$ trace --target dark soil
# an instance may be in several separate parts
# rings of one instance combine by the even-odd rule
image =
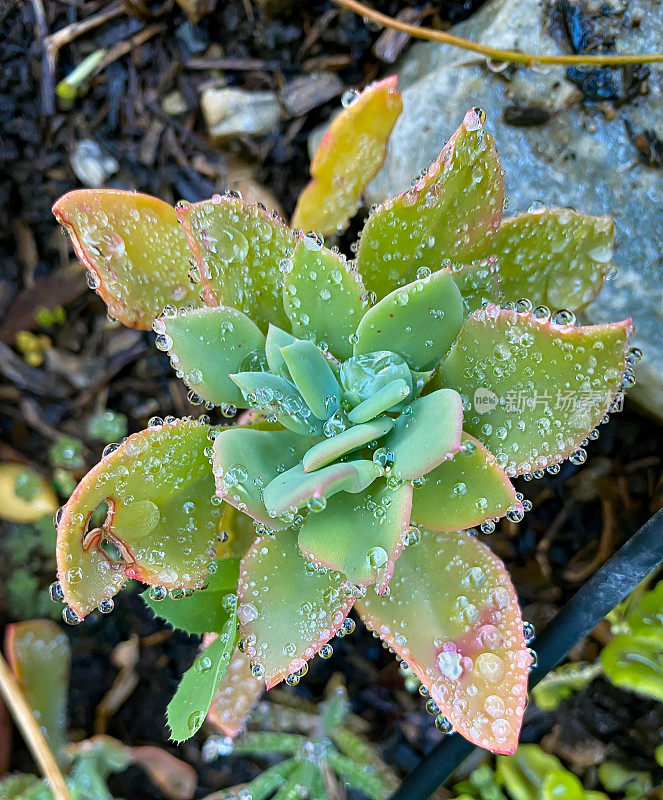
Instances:
[[[271,3],[282,8],[270,18],[254,0],[222,0],[215,11],[194,26],[171,1],[150,3],[125,0],[126,7],[140,14],[123,13],[61,48],[53,74],[43,71],[41,38],[73,22],[89,18],[108,6],[100,0],[44,0],[44,22],[34,19],[41,2],[0,0],[0,445],[0,461],[22,461],[50,477],[47,447],[63,433],[83,440],[86,466],[72,472],[77,479],[98,460],[102,446],[86,434],[86,419],[105,406],[128,416],[130,433],[145,427],[151,415],[195,413],[164,355],[153,348],[153,335],[121,328],[107,321],[103,303],[85,288],[82,272],[70,266],[72,255],[49,210],[60,194],[80,186],[68,160],[76,142],[89,137],[120,163],[107,185],[142,190],[169,200],[200,200],[226,188],[241,163],[252,165],[255,180],[279,199],[287,215],[308,178],[307,138],[312,129],[331,115],[339,99],[322,103],[300,117],[285,119],[277,132],[263,139],[246,138],[220,149],[207,140],[197,98],[201,83],[219,75],[217,68],[200,68],[201,59],[223,60],[226,83],[250,89],[277,88],[318,68],[337,72],[344,86],[360,86],[388,69],[372,50],[381,33],[325,1]],[[559,475],[519,486],[535,506],[519,526],[504,521],[490,539],[491,547],[505,560],[517,586],[526,617],[541,628],[564,602],[662,503],[660,428],[628,405],[625,413],[613,417],[589,448],[589,462],[581,468],[566,463]],[[129,744],[155,743],[167,747],[200,770],[200,795],[250,778],[260,767],[250,760],[230,756],[205,767],[200,758],[201,735],[176,749],[168,744],[163,711],[199,646],[196,638],[166,631],[145,609],[135,590],[118,595],[115,611],[107,617],[94,614],[80,627],[67,630],[74,648],[69,712],[72,737],[78,741],[94,733],[96,707],[119,672],[109,661],[116,644],[140,636],[139,686],[108,722],[107,732]],[[406,692],[395,660],[359,624],[353,636],[335,642],[331,660],[315,659],[296,693],[316,702],[334,671],[344,673],[354,712],[365,719],[386,760],[403,775],[440,739],[418,696]],[[542,740],[582,776],[590,773],[606,757],[635,768],[651,770],[663,720],[662,706],[616,689],[601,679],[548,715],[530,707],[522,740]],[[160,32],[108,66],[69,111],[58,109],[52,87],[95,48],[116,46],[153,24]],[[43,366],[29,367],[15,348],[15,334],[23,329],[48,334],[52,343]],[[450,0],[425,7],[426,23],[441,26],[470,14],[481,0]],[[128,800],[162,797],[136,769],[113,780],[114,792]],[[39,330],[34,311],[41,305],[63,305],[67,323]],[[572,658],[594,661],[608,633],[605,624],[572,653]],[[30,552],[32,570],[44,590],[53,578],[50,554]],[[162,100],[174,90],[180,91],[187,109],[173,118],[162,111]],[[11,768],[30,769],[28,755],[16,735]],[[0,625],[17,618],[4,592],[0,597]],[[409,3],[383,0],[372,5],[393,16]],[[5,571],[12,558],[2,546],[11,528],[0,527],[0,560]]]

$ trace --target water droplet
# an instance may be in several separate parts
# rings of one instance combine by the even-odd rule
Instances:
[[[360,92],[356,89],[351,88],[344,91],[341,98],[341,101],[343,108],[348,108],[356,101],[359,96]]]
[[[101,614],[108,614],[112,612],[114,608],[114,602],[112,598],[108,598],[103,600],[99,603],[98,608]]]
[[[80,624],[82,620],[71,607],[67,605],[62,612],[62,617],[65,623],[69,625],[74,626]]]
[[[61,603],[65,602],[64,593],[60,581],[57,580],[50,584],[49,589],[49,595],[51,600],[56,603]]]

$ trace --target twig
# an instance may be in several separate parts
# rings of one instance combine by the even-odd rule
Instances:
[[[119,42],[107,51],[94,72],[95,75],[104,70],[107,66],[128,53],[133,49],[143,44],[155,35],[164,31],[166,27],[165,23],[152,23],[127,39]]]
[[[114,2],[97,13],[81,21],[75,22],[70,24],[48,36],[44,40],[44,45],[52,58],[54,62],[58,52],[62,47],[81,35],[125,12],[125,8],[121,2]]]
[[[21,689],[18,681],[0,653],[0,692],[39,767],[47,781],[56,800],[71,800],[71,795],[53,754]]]
[[[37,39],[41,42],[42,49],[41,70],[42,75],[41,88],[42,110],[44,114],[49,115],[53,114],[55,110],[54,95],[54,64],[45,43],[48,36],[48,28],[43,0],[32,0],[32,4],[35,17],[35,23]]]
[[[332,0],[337,4],[355,13],[384,27],[400,31],[416,38],[440,42],[467,50],[480,53],[495,60],[524,64],[528,66],[541,64],[578,65],[619,65],[663,62],[663,53],[643,54],[565,55],[532,54],[503,49],[470,41],[454,35],[434,29],[412,25],[393,18],[374,10],[355,0]]]

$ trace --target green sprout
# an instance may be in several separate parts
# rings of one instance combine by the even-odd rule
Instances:
[[[611,265],[613,227],[611,219],[546,208],[504,220],[503,170],[482,110],[472,108],[437,158],[404,193],[371,210],[351,261],[314,231],[342,231],[358,206],[361,192],[380,166],[401,103],[393,78],[370,86],[334,120],[311,166],[313,179],[299,200],[293,229],[259,204],[249,206],[235,192],[174,208],[153,197],[115,190],[78,190],[63,196],[53,207],[110,314],[129,326],[156,331],[156,347],[167,353],[193,404],[216,405],[227,420],[244,409],[238,425],[211,425],[208,418],[154,418],[147,429],[105,449],[103,459],[82,481],[58,516],[58,577],[66,621],[75,624],[96,607],[107,609],[129,576],[150,585],[147,600],[167,622],[191,632],[216,634],[186,674],[167,712],[172,737],[179,742],[197,732],[217,690],[233,694],[232,663],[243,658],[254,680],[268,686],[299,681],[314,654],[329,655],[331,639],[346,632],[351,609],[402,659],[423,686],[439,727],[498,753],[515,752],[534,655],[528,648],[515,592],[504,566],[472,533],[490,533],[502,517],[518,523],[532,504],[514,489],[511,478],[556,473],[565,459],[585,461],[585,446],[632,383],[639,352],[627,349],[631,320],[590,327],[577,326],[574,314],[596,296]],[[89,516],[103,502],[109,510],[103,523],[92,528]]]

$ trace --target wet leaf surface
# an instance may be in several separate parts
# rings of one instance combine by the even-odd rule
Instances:
[[[396,564],[388,595],[381,598],[369,591],[356,605],[362,619],[405,661],[428,690],[441,712],[465,738],[494,752],[512,753],[516,747],[526,700],[529,655],[525,647],[520,612],[514,590],[505,568],[489,549],[465,533],[443,533],[423,532],[420,541],[405,548]]]
[[[60,198],[53,208],[53,213],[70,235],[76,254],[91,275],[89,282],[105,302],[111,315],[130,327],[150,329],[154,319],[168,304],[177,307],[201,304],[188,276],[190,252],[174,208],[153,196],[116,190],[74,190]]]

